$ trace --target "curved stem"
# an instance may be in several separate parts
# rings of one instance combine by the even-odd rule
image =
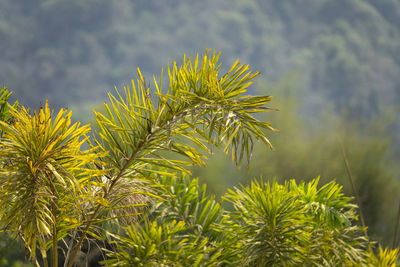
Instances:
[[[44,267],[48,267],[48,261],[47,257],[46,250],[43,250],[42,248],[40,249],[43,261],[43,263]]]
[[[398,231],[400,220],[400,201],[399,204],[398,211],[396,219],[395,230],[393,238],[392,248],[395,249],[397,245],[397,241]]]
[[[353,180],[350,168],[346,155],[343,144],[339,136],[337,137],[338,141],[341,148],[341,150],[343,158],[348,176],[351,186],[354,197],[355,196],[358,207],[360,218],[361,224],[364,228],[366,226],[361,208],[361,203]]]
[[[149,130],[148,134],[144,140],[132,154],[119,171],[116,177],[112,181],[108,189],[104,193],[103,198],[106,199],[114,187],[121,178],[126,170],[137,157],[140,152],[147,146],[154,135],[163,130],[168,128],[172,122],[176,121],[182,116],[186,116],[189,112],[194,110],[193,105],[188,105],[180,109],[175,111],[175,113],[170,114],[169,118],[167,119],[160,125],[153,131]],[[89,229],[95,221],[95,219],[99,212],[102,205],[98,203],[92,214],[90,220],[88,220],[86,226],[83,230],[77,244],[74,248],[70,259],[68,263],[68,267],[72,267],[73,264],[79,250],[82,245],[85,238]],[[164,104],[168,106],[168,103]],[[151,127],[148,128],[151,129]]]
[[[52,233],[53,240],[52,253],[52,263],[51,267],[57,267],[58,265],[58,241],[57,222],[57,208],[55,203],[56,199],[52,199],[51,206],[51,211],[54,219]],[[47,176],[53,196],[56,196],[57,194],[56,190],[50,175],[47,174]]]
[[[145,139],[132,154],[119,171],[116,177],[112,181],[110,186],[104,193],[103,198],[106,199],[109,195],[113,188],[123,175],[125,171],[131,164],[135,160],[137,156],[145,147],[150,141],[153,136],[164,128],[162,127],[167,125],[178,116],[185,114],[185,109],[174,114],[172,114],[170,118],[165,121],[162,126],[153,131],[149,133]],[[75,246],[72,253],[68,263],[68,267],[72,267],[78,252],[81,247],[89,229],[95,220],[94,220],[101,208],[102,204],[97,204],[97,205],[92,215],[90,220],[88,221],[86,226],[82,232],[77,244]]]
[[[108,189],[104,194],[103,198],[107,198],[110,192],[117,182],[122,176],[125,171],[130,165],[136,157],[145,146],[148,142],[151,137],[154,133],[154,132],[148,136],[148,137],[138,148],[131,156],[118,173],[116,177],[111,183],[110,187]],[[73,264],[79,250],[87,234],[87,232],[95,220],[92,220],[96,217],[101,207],[101,204],[97,204],[97,205],[91,217],[91,219],[87,224],[82,233],[77,244],[74,249],[72,255],[68,264],[68,267],[72,267]]]

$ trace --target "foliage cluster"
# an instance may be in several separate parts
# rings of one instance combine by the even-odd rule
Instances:
[[[19,109],[9,105],[3,110],[13,117],[12,123],[0,122],[1,129],[4,133],[0,143],[1,149],[0,220],[1,228],[22,240],[32,260],[39,265],[36,253],[40,252],[44,267],[48,265],[48,251],[51,247],[51,266],[57,266],[60,242],[64,245],[63,253],[66,266],[72,266],[81,252],[81,248],[89,236],[101,240],[105,230],[98,225],[121,217],[134,217],[137,213],[137,208],[144,205],[136,196],[153,194],[145,188],[154,186],[154,182],[148,179],[150,174],[157,173],[169,176],[170,172],[160,171],[160,167],[185,172],[187,164],[202,164],[203,153],[197,147],[207,152],[209,145],[224,145],[224,149],[239,165],[245,157],[250,158],[256,138],[270,145],[262,129],[272,129],[270,124],[255,119],[252,114],[267,110],[263,105],[271,99],[267,96],[249,96],[243,95],[257,73],[252,73],[247,65],[240,65],[237,61],[225,75],[219,76],[219,55],[206,53],[203,58],[196,57],[193,62],[184,58],[182,66],[178,68],[175,62],[168,69],[169,86],[166,92],[162,93],[162,76],[159,82],[154,79],[154,95],[138,69],[138,82],[132,82],[132,88],[126,87],[122,96],[117,90],[116,95],[109,94],[110,103],[105,105],[106,113],[95,112],[98,134],[89,139],[90,126],[71,123],[71,112],[61,109],[56,115],[49,107],[48,103],[32,114],[23,106]],[[174,161],[164,153],[177,154],[182,158]],[[7,90],[3,89],[5,98],[9,98]],[[88,149],[83,148],[83,144],[88,144]]]
[[[366,236],[363,228],[355,225],[356,215],[356,206],[350,203],[351,199],[343,195],[341,186],[332,181],[318,189],[318,179],[305,183],[296,184],[294,180],[281,185],[276,182],[255,181],[249,186],[242,186],[229,191],[223,199],[232,207],[224,210],[214,198],[207,195],[205,186],[199,186],[198,180],[183,175],[175,178],[161,176],[157,180],[165,186],[157,193],[163,198],[157,200],[153,207],[146,212],[139,223],[127,227],[125,235],[119,236],[113,235],[117,249],[107,254],[113,258],[106,262],[111,266],[300,266],[395,266],[398,256],[398,250],[389,251],[380,249],[380,253],[375,257],[372,249],[373,245]]]
[[[233,265],[252,266],[290,265],[303,264],[314,266],[329,265],[367,265],[376,262],[397,262],[398,251],[382,251],[376,257],[364,229],[354,224],[356,206],[350,203],[350,198],[344,197],[339,186],[332,182],[318,189],[318,181],[297,184],[293,181],[284,184],[256,182],[247,187],[236,188],[225,195],[224,200],[233,207],[224,211],[218,202],[206,195],[205,187],[199,187],[197,180],[191,180],[184,176],[190,165],[202,164],[211,146],[221,147],[239,167],[245,160],[248,165],[257,140],[271,146],[264,130],[274,130],[269,123],[257,119],[255,115],[269,110],[265,105],[271,98],[267,96],[250,96],[245,94],[258,72],[253,73],[248,66],[235,62],[224,75],[220,76],[219,54],[206,52],[202,58],[184,58],[180,67],[174,62],[168,69],[168,89],[163,91],[162,73],[159,83],[154,77],[154,93],[138,68],[138,80],[122,93],[109,94],[109,103],[105,103],[105,112],[94,111],[98,131],[92,135],[89,125],[71,124],[71,111],[62,109],[56,114],[47,103],[37,111],[31,112],[19,104],[6,105],[10,93],[3,88],[3,119],[0,123],[2,134],[0,142],[0,223],[1,229],[23,242],[31,261],[37,266],[63,266],[70,267],[89,263],[93,249],[101,240],[112,245],[105,245],[108,252],[103,263],[113,266],[229,266]],[[126,234],[120,233],[124,225]]]
[[[360,197],[360,204],[368,230],[368,235],[382,244],[392,245],[395,231],[396,213],[398,209],[400,190],[398,175],[400,168],[397,162],[396,146],[390,135],[393,128],[391,112],[364,120],[348,118],[352,116],[346,113],[336,114],[333,107],[327,105],[324,112],[319,113],[317,120],[310,123],[302,111],[302,107],[299,103],[299,94],[296,90],[299,80],[298,76],[290,74],[277,83],[259,85],[259,91],[267,91],[274,96],[273,107],[279,107],[279,112],[269,113],[268,120],[274,125],[279,125],[279,132],[273,133],[269,136],[276,149],[271,152],[259,147],[255,147],[252,167],[249,171],[243,170],[235,170],[233,164],[225,158],[221,151],[214,150],[214,154],[206,163],[206,168],[194,167],[193,172],[194,176],[199,178],[202,183],[206,183],[210,191],[218,197],[222,196],[227,188],[239,183],[247,185],[255,177],[268,177],[273,178],[282,183],[288,179],[295,179],[299,181],[309,181],[314,177],[321,176],[320,181],[324,184],[330,182],[333,178],[338,183],[344,186],[343,190],[346,195],[353,195],[346,171],[339,139],[343,144],[357,191]]]
[[[158,71],[158,66],[169,58],[177,59],[182,51],[197,51],[207,46],[223,50],[226,63],[238,56],[261,71],[268,81],[276,81],[289,71],[296,71],[300,77],[296,82],[296,101],[283,101],[277,114],[281,132],[278,138],[271,137],[279,149],[272,153],[254,149],[255,159],[250,173],[235,173],[231,163],[223,162],[224,156],[214,157],[207,164],[214,174],[202,168],[201,182],[209,181],[209,188],[223,195],[226,187],[236,183],[235,178],[246,184],[255,176],[306,179],[320,175],[323,183],[333,178],[344,185],[345,194],[350,194],[336,137],[342,136],[359,192],[370,236],[387,244],[392,243],[394,214],[398,200],[392,198],[400,193],[396,175],[400,170],[392,163],[399,160],[399,154],[394,155],[390,149],[399,149],[399,120],[384,133],[376,130],[382,126],[382,117],[373,120],[372,114],[378,114],[388,107],[397,107],[399,96],[399,42],[400,3],[396,0],[341,0],[335,1],[319,0],[291,1],[269,0],[227,1],[219,0],[198,2],[177,0],[145,1],[65,0],[42,0],[27,2],[4,0],[0,2],[0,57],[0,82],[14,89],[22,103],[33,108],[46,97],[54,107],[70,105],[79,121],[84,119],[93,102],[102,101],[104,92],[120,82],[131,78],[133,65],[140,65],[144,76]],[[331,114],[346,111],[352,122],[364,117],[368,121],[359,128],[348,123],[337,123],[335,114],[315,121],[316,115],[328,105],[332,105]],[[315,119],[310,130],[302,126]],[[262,94],[267,94],[264,87],[258,87]],[[302,105],[292,109],[294,103]],[[224,164],[222,168],[213,163]]]

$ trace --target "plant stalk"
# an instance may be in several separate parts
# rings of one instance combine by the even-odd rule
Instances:
[[[392,249],[395,249],[397,245],[397,241],[398,231],[400,220],[400,201],[399,204],[398,211],[396,219],[395,230],[394,234],[393,239]]]
[[[42,248],[40,249],[43,261],[43,266],[45,267],[49,267],[48,262],[48,261],[46,252],[47,251]]]
[[[355,196],[358,207],[360,218],[361,224],[364,228],[365,227],[365,223],[361,207],[361,203],[359,197],[359,196],[355,187],[355,184],[353,180],[349,164],[347,158],[344,148],[343,144],[339,136],[337,137],[338,141],[341,148],[341,150],[345,166],[351,186],[354,197]]]
[[[153,131],[148,137],[139,147],[131,156],[121,169],[116,177],[112,182],[109,188],[104,194],[103,198],[105,198],[106,199],[110,191],[114,186],[116,183],[122,176],[124,172],[129,166],[136,157],[138,154],[148,142],[148,141],[154,133]],[[98,215],[96,214],[100,211],[101,204],[98,204],[94,211],[93,215],[92,216],[92,220],[89,221],[84,229],[80,238],[78,242],[73,251],[72,255],[68,264],[68,267],[72,267],[74,261],[79,249],[81,247],[85,237],[86,237],[87,232],[94,221],[93,219]]]
[[[56,220],[53,225],[53,238],[52,255],[52,266],[54,267],[58,266],[58,244],[57,229]],[[52,203],[53,215],[54,216],[56,216],[54,212],[55,212],[55,207],[54,203]]]
[[[57,208],[55,203],[56,199],[53,199],[51,204],[51,208],[54,221],[53,224],[53,235],[52,233],[53,238],[52,255],[51,261],[52,263],[51,267],[57,267],[58,265],[58,241],[57,222]],[[56,192],[57,193],[50,175],[47,175],[48,178],[50,183],[50,186],[53,196],[56,196]]]

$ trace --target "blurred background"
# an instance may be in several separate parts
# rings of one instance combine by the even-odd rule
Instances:
[[[309,180],[319,176],[323,183],[334,180],[343,185],[346,194],[352,195],[338,139],[342,141],[361,201],[361,205],[370,236],[384,245],[393,245],[397,210],[400,199],[400,137],[398,133],[400,128],[399,108],[400,94],[400,2],[396,0],[245,0],[206,0],[202,1],[174,0],[153,1],[145,0],[19,0],[1,0],[0,5],[0,86],[6,86],[22,104],[34,108],[47,98],[54,108],[67,107],[73,110],[76,120],[92,122],[91,108],[99,108],[106,99],[106,92],[123,87],[136,77],[136,67],[140,68],[149,81],[173,60],[180,62],[183,54],[194,55],[204,52],[206,48],[222,52],[223,69],[227,69],[238,57],[242,64],[248,64],[262,73],[249,93],[274,96],[270,106],[280,110],[270,112],[260,119],[272,122],[280,131],[269,134],[275,149],[272,151],[263,146],[257,146],[248,172],[244,166],[240,170],[216,148],[205,166],[193,168],[193,172],[219,198],[228,188],[255,178],[283,180],[288,179]],[[0,238],[0,266],[23,266],[24,250],[3,233]]]

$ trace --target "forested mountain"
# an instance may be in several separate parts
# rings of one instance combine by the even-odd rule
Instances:
[[[370,1],[360,0],[317,0],[295,1],[266,0],[232,1],[225,0],[199,1],[167,0],[163,1],[109,1],[49,0],[21,1],[5,0],[0,3],[0,82],[10,88],[22,102],[36,106],[47,97],[55,105],[69,105],[73,103],[103,101],[106,90],[129,83],[130,79],[135,77],[136,66],[140,66],[147,74],[159,73],[160,67],[169,59],[178,59],[184,52],[190,55],[203,51],[206,47],[223,51],[223,59],[227,64],[238,58],[262,72],[264,78],[270,81],[278,80],[285,73],[294,71],[300,75],[298,88],[303,90],[305,105],[312,111],[323,109],[325,103],[334,103],[338,109],[348,108],[357,116],[374,114],[383,107],[394,105],[400,100],[400,11],[400,2],[393,0]]]

